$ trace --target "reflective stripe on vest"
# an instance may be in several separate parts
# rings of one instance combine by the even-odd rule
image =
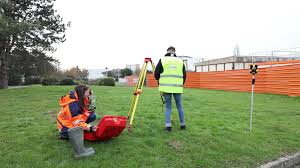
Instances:
[[[161,75],[160,78],[166,78],[170,77],[175,78],[181,78],[182,80],[183,76],[181,75]]]
[[[164,86],[177,87],[182,87],[184,85],[176,84],[171,84],[161,83],[160,86]]]

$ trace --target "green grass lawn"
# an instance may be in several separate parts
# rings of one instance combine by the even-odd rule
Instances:
[[[59,109],[58,99],[74,87],[56,86],[36,86],[25,88],[0,90],[0,117],[1,121],[0,140],[0,167],[109,167],[255,167],[265,162],[296,151],[300,149],[300,98],[292,98],[287,96],[267,94],[256,94],[254,100],[253,133],[248,132],[250,101],[250,93],[231,92],[195,89],[185,89],[183,100],[187,129],[183,131],[180,128],[177,110],[173,106],[173,130],[169,133],[164,132],[164,114],[161,110],[161,102],[157,88],[145,88],[140,99],[133,124],[133,132],[129,133],[127,129],[118,137],[107,142],[100,142],[94,143],[86,142],[86,146],[93,146],[96,150],[96,154],[89,158],[78,160],[74,159],[71,144],[67,141],[58,140],[58,133],[54,116]],[[132,93],[134,88],[124,87],[108,87],[92,86],[97,96],[97,109],[98,119],[105,114],[122,115],[127,115],[130,106]]]

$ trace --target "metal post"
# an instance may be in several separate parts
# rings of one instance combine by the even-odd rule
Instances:
[[[251,105],[250,109],[251,107],[250,114],[250,121],[249,126],[250,124],[249,128],[250,132],[252,131],[252,122],[253,108],[254,93],[254,83],[252,83],[252,90],[251,101]],[[255,76],[253,74],[252,80],[255,80]]]
[[[252,74],[252,82],[251,80],[252,86],[251,102],[250,113],[249,128],[250,133],[252,131],[253,113],[254,98],[254,94],[255,80],[255,75],[256,75],[258,70],[258,66],[253,64],[254,65],[250,65],[250,74]]]

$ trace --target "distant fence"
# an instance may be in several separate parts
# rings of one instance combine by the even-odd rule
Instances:
[[[138,77],[133,75],[131,76],[127,76],[125,77],[126,81],[126,85],[129,86],[135,86],[136,85],[138,81]]]
[[[269,63],[259,63],[259,70],[257,76],[256,74],[255,92],[261,93],[265,93],[282,94],[292,96],[300,96],[300,63],[299,59],[294,61],[286,61]],[[204,72],[187,72],[187,79],[184,88],[202,88],[218,90],[238,91],[247,92],[251,91],[251,80],[252,76],[246,68],[242,70],[230,70],[226,71]],[[153,75],[154,74],[147,74],[147,86],[152,87],[157,87],[157,83]]]

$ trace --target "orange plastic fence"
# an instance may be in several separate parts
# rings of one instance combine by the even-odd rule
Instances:
[[[138,77],[133,75],[132,76],[128,76],[124,77],[126,78],[126,85],[129,86],[135,86],[136,85],[138,81]]]
[[[273,63],[272,66],[266,66],[263,68],[259,68],[258,73],[256,76],[255,91],[259,93],[264,93],[283,94],[291,96],[300,96],[300,61],[285,61],[277,63],[278,64]],[[251,80],[252,76],[246,68],[245,70],[231,70],[227,71],[205,72],[187,72],[187,79],[184,87],[189,88],[202,88],[220,90],[251,92]],[[156,87],[158,86],[153,74],[147,74],[147,86],[152,87]],[[269,62],[265,64],[260,64],[259,67],[264,67],[263,65],[271,65]]]

